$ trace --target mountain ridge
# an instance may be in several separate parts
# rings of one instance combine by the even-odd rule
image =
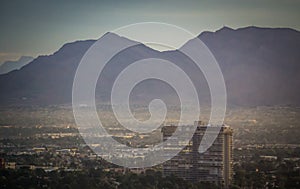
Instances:
[[[244,105],[248,106],[263,105],[300,104],[299,96],[300,67],[299,63],[300,57],[297,49],[300,49],[300,35],[299,31],[287,28],[262,28],[249,26],[244,28],[234,29],[226,27],[214,32],[202,32],[198,36],[208,47],[214,55],[219,63],[224,76],[228,94],[228,100],[230,104]],[[0,77],[0,88],[4,90],[0,94],[0,105],[9,104],[54,104],[71,103],[71,98],[72,82],[78,64],[86,51],[96,40],[81,40],[64,44],[59,50],[48,56],[40,56],[29,64],[18,70]],[[120,70],[117,66],[124,66],[128,65],[124,59],[128,61],[134,61],[140,58],[148,58],[153,56],[173,61],[177,64],[184,67],[190,60],[186,57],[176,50],[172,51],[164,51],[160,52],[150,48],[141,43],[126,51],[121,53],[112,60],[112,66],[119,71],[114,71],[112,68],[108,69],[108,74],[104,76],[105,80],[104,85],[111,84],[113,78]],[[154,82],[145,85],[151,86],[159,94],[166,96],[173,90],[169,88],[164,91],[160,89],[168,87],[164,85],[159,85],[156,88]],[[100,86],[96,96],[102,101],[108,101],[109,90],[102,90]],[[197,80],[198,73],[189,68],[183,68],[189,71],[193,72],[191,77],[195,78],[196,87],[199,88],[199,83],[206,83],[201,80]],[[144,93],[148,90],[142,87],[138,92],[144,95],[137,95],[137,99],[148,95]],[[124,39],[124,37],[113,34],[117,36]]]

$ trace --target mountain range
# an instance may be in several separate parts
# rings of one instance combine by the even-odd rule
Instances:
[[[300,105],[300,32],[292,29],[284,28],[269,28],[249,27],[234,29],[224,27],[215,32],[203,32],[198,36],[212,52],[218,62],[224,76],[229,104],[245,106],[270,105]],[[53,54],[48,56],[39,56],[28,64],[19,69],[0,76],[0,105],[27,105],[37,104],[42,105],[71,103],[72,97],[72,84],[77,67],[82,57],[95,40],[87,40],[85,41],[78,41],[66,44]],[[210,101],[207,83],[200,71],[196,69],[191,60],[178,50],[160,52],[140,43],[119,53],[110,60],[109,66],[105,67],[97,85],[96,98],[99,102],[109,102],[111,86],[119,73],[127,66],[137,60],[144,58],[159,58],[169,60],[187,72],[197,89],[200,101],[206,102]],[[147,80],[138,85],[134,90],[131,100],[137,102],[144,102],[150,99],[159,97],[172,103],[178,103],[178,98],[173,88],[164,83],[153,80]],[[130,40],[112,33],[107,33],[114,41],[125,40]]]

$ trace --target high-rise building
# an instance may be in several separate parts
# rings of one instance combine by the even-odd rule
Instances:
[[[215,127],[217,129],[210,129],[210,132],[217,132],[216,135],[217,136],[212,145],[208,150],[203,153],[199,153],[200,143],[207,128],[212,126],[202,125],[200,121],[195,121],[196,130],[193,136],[188,145],[183,148],[177,155],[168,161],[163,164],[163,174],[166,176],[171,175],[175,175],[189,181],[196,182],[206,182],[213,183],[223,188],[228,188],[231,183],[233,174],[232,169],[232,138],[233,130],[228,126],[222,125],[220,130]],[[189,126],[183,126],[179,127],[175,126],[165,126],[162,128],[163,140],[166,141],[174,133],[176,129],[190,129]],[[168,151],[176,149],[182,145],[179,139],[177,142],[171,142],[164,145],[164,150],[166,154]]]

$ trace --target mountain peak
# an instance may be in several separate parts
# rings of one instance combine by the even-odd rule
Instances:
[[[111,36],[119,38],[122,37],[117,34],[112,32],[107,32],[101,37],[107,36]]]
[[[223,26],[223,27],[219,29],[214,32],[210,31],[204,31],[198,35],[198,38],[205,37],[206,35],[215,34],[223,33],[227,33],[235,31],[235,30],[227,26]]]
[[[103,38],[104,40],[104,38],[109,40],[113,43],[119,42],[123,42],[127,43],[125,42],[129,43],[128,42],[140,44],[141,43],[127,38],[123,36],[121,36],[115,33],[111,32],[107,32],[99,39]]]
[[[217,32],[226,32],[230,31],[231,32],[235,30],[227,26],[223,26],[222,28],[216,31]]]

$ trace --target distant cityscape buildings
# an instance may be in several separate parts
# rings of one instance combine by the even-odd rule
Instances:
[[[232,136],[233,132],[232,128],[228,126],[222,125],[220,131],[215,131],[219,133],[217,133],[217,137],[211,147],[207,151],[203,153],[199,153],[199,146],[207,127],[215,127],[213,126],[202,125],[201,121],[196,121],[195,126],[197,127],[195,132],[190,142],[179,154],[163,164],[163,172],[164,176],[175,175],[189,181],[194,182],[204,182],[213,183],[221,187],[225,188],[229,188],[232,180],[233,175],[233,171],[232,142]],[[171,126],[164,126],[162,129],[162,134],[164,142],[171,136],[176,129],[189,129],[189,127],[181,126],[183,127]],[[164,147],[165,153],[168,153],[169,150],[173,150],[180,147],[180,141],[177,143],[167,143]]]

